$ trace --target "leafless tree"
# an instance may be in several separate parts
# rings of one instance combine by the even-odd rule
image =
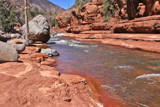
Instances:
[[[25,32],[25,38],[23,39],[26,39],[28,43],[28,37],[29,31],[28,18],[28,2],[27,4],[28,0],[24,0],[25,6],[25,10],[24,8],[25,12],[24,10],[25,14],[25,25],[26,23]]]

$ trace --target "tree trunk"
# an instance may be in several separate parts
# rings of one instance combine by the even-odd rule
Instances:
[[[28,43],[28,37],[29,31],[28,18],[28,10],[27,6],[28,8],[27,4],[27,0],[24,1],[25,5],[25,25],[26,23],[25,31],[25,35],[24,39],[27,40]]]

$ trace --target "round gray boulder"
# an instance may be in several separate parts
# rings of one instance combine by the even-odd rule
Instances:
[[[42,41],[40,42],[46,43],[50,38],[50,28],[49,24],[47,20],[44,16],[40,15],[38,15],[29,22],[29,33],[28,37],[30,41],[31,39],[33,42],[38,41]],[[20,30],[23,35],[23,39],[25,35],[25,29],[26,25],[23,25],[21,29]]]
[[[12,46],[6,43],[0,41],[0,62],[13,62],[18,60],[18,54],[16,49]]]

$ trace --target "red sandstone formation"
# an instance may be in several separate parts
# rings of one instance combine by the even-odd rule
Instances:
[[[116,33],[160,33],[160,15],[153,15],[155,16],[150,16],[146,17],[138,18],[134,20],[129,21],[121,23],[116,25],[114,31]]]
[[[86,4],[79,10],[75,8],[73,8],[70,10],[63,12],[60,14],[58,14],[57,19],[56,17],[60,30],[57,31],[62,31],[64,30],[70,33],[78,33],[81,31],[94,30],[98,30],[90,28],[91,25],[95,23],[104,23],[103,20],[104,15],[102,7],[104,3],[103,0],[94,0],[91,2],[89,2]],[[115,5],[116,12],[112,17],[107,26],[110,25],[114,26],[116,24],[120,22],[120,20],[125,19],[133,19],[136,17],[141,17],[145,15],[145,16],[159,14],[160,12],[160,5],[158,0],[144,0],[142,3],[140,0],[136,0],[134,3],[132,0],[127,0],[127,3],[126,0],[116,0]],[[100,30],[106,30],[103,28],[101,29],[97,29]],[[75,29],[79,30],[77,31],[73,30]],[[123,33],[122,31],[121,33]]]
[[[0,83],[1,81],[0,88],[0,106],[3,107],[23,107],[21,106],[30,107],[92,107],[98,107],[98,106],[95,101],[91,98],[91,94],[87,85],[86,84],[85,79],[79,76],[73,75],[75,76],[60,74],[54,67],[50,67],[51,63],[51,62],[55,64],[55,60],[50,58],[46,60],[43,58],[47,58],[47,56],[43,54],[39,53],[34,53],[37,52],[38,48],[34,47],[27,47],[25,51],[25,55],[24,53],[20,54],[19,62],[15,62],[1,63],[0,66]],[[32,61],[33,58],[37,58],[41,59],[41,63],[36,61]]]
[[[62,13],[57,16],[57,20],[60,27],[61,28],[57,31],[62,31],[70,33],[63,36],[67,36],[72,37],[77,40],[84,41],[100,42],[104,44],[120,46],[133,49],[139,49],[147,51],[157,52],[160,53],[159,47],[157,47],[159,43],[160,39],[159,37],[160,29],[160,15],[153,15],[155,14],[159,14],[160,12],[160,1],[158,0],[144,0],[143,2],[139,0],[134,1],[130,0],[116,0],[115,5],[117,11],[110,20],[109,22],[103,22],[103,14],[102,10],[103,0],[93,0],[93,1],[86,4],[79,10],[74,8],[68,11],[66,11]],[[116,33],[133,33],[131,34],[114,34]],[[67,15],[69,16],[67,20],[63,20]],[[146,15],[152,15],[154,16],[143,17]],[[129,19],[135,19],[133,20],[128,20]],[[142,34],[137,34],[137,33],[141,33]],[[123,20],[123,19],[127,19],[127,20]],[[140,17],[142,18],[137,18]]]

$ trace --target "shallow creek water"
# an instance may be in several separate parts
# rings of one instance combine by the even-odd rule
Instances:
[[[147,52],[140,51],[130,50],[124,48],[105,45],[96,43],[82,42],[76,41],[66,37],[56,36],[51,38],[51,39],[48,43],[52,48],[58,50],[61,55],[55,59],[58,61],[57,68],[61,73],[71,74],[75,74],[79,73],[81,75],[87,75],[103,83],[99,86],[96,86],[100,89],[103,89],[106,95],[109,93],[118,100],[123,102],[128,107],[160,107],[160,54],[151,53]],[[105,99],[102,100],[105,102]],[[55,44],[51,44],[54,42]]]

